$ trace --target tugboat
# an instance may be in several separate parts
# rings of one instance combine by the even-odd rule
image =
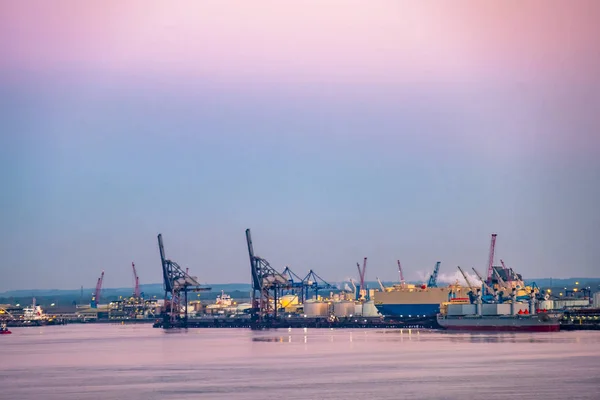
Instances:
[[[13,333],[6,327],[6,323],[2,323],[4,324],[0,325],[0,335],[9,334]]]

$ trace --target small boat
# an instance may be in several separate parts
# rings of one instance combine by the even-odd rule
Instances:
[[[10,334],[12,333],[6,326],[6,324],[2,324],[0,327],[0,335],[6,334]]]

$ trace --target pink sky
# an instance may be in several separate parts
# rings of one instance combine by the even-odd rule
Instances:
[[[262,96],[279,95],[289,104],[303,96],[299,102],[339,104],[349,101],[377,109],[398,107],[399,97],[404,93],[414,107],[438,107],[444,112],[454,112],[457,120],[470,120],[470,128],[450,134],[475,152],[491,156],[500,152],[520,158],[544,145],[556,155],[568,148],[576,153],[587,152],[598,140],[590,137],[594,122],[587,113],[590,104],[598,100],[600,61],[600,2],[592,0],[466,1],[235,1],[58,1],[3,2],[0,6],[0,81],[12,80],[21,83],[78,79],[89,85],[109,82],[105,87],[149,88],[156,96],[159,89],[175,91],[180,99],[206,90],[202,85],[216,85],[215,95],[230,90],[238,100],[245,95],[239,89],[243,84],[252,87],[249,102],[256,91]],[[449,107],[453,101],[463,104],[456,110]],[[333,85],[335,89],[323,91],[323,85]],[[417,85],[398,89],[397,84]]]
[[[188,75],[226,81],[253,79],[263,81],[315,81],[364,83],[418,81],[465,81],[521,77],[526,80],[562,77],[576,81],[600,67],[597,39],[600,35],[598,24],[600,4],[592,0],[564,1],[371,1],[300,1],[296,2],[264,1],[58,1],[3,2],[0,6],[0,68],[6,70],[25,69],[33,72],[54,69],[59,71],[95,74]]]

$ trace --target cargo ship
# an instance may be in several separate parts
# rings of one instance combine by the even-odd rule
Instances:
[[[463,299],[468,297],[469,288],[465,288],[458,285],[451,285],[444,287],[430,287],[426,285],[420,285],[404,284],[402,285],[396,285],[383,291],[377,291],[373,293],[373,298],[375,306],[382,315],[390,317],[410,318],[419,317],[435,317],[440,311],[440,307],[442,303],[446,303],[454,299]]]
[[[487,304],[479,302],[472,304],[443,304],[440,312],[437,316],[437,323],[443,328],[448,330],[467,331],[493,331],[500,332],[504,331],[519,332],[556,332],[560,330],[560,320],[563,313],[552,311],[535,309],[536,299],[532,296],[529,303],[519,302]]]

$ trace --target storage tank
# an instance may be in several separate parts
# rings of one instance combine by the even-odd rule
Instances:
[[[361,315],[367,317],[372,317],[381,316],[374,304],[374,300],[369,300],[362,305],[362,313],[358,315]]]
[[[356,302],[355,307],[354,315],[358,316],[362,316],[363,314],[363,305],[361,303],[357,303]]]
[[[319,301],[308,301],[304,303],[304,314],[310,317],[325,317],[329,316],[329,304],[325,302]]]
[[[344,317],[354,315],[355,311],[355,303],[350,301],[342,301],[334,303],[334,315],[340,317]]]
[[[291,306],[296,305],[299,303],[297,295],[289,294],[281,297],[280,302],[280,308],[286,308]]]

